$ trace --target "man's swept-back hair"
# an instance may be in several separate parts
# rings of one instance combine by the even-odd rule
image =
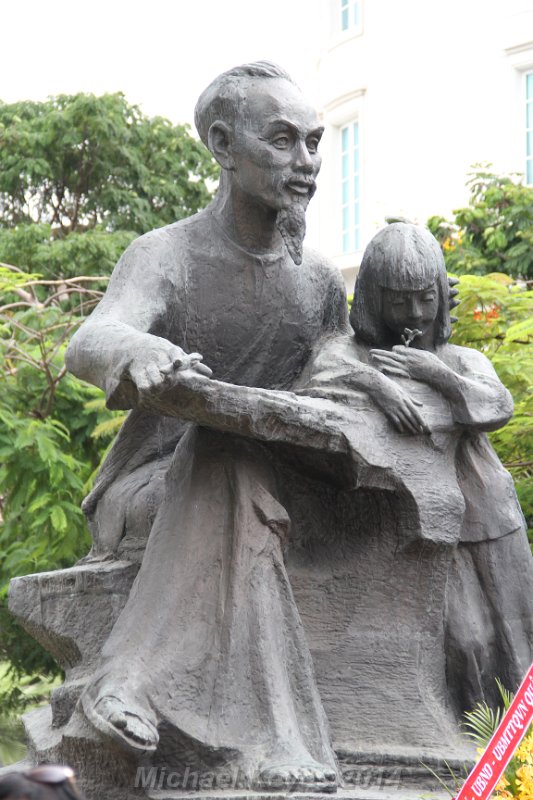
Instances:
[[[385,345],[390,337],[383,320],[382,309],[383,289],[406,291],[420,291],[436,283],[439,299],[439,303],[435,326],[435,345],[447,342],[451,334],[451,326],[449,308],[449,287],[443,254],[437,241],[428,229],[414,224],[398,222],[391,224],[377,233],[366,248],[355,285],[350,321],[358,339],[373,345]]]
[[[195,107],[195,124],[200,137],[203,143],[208,147],[208,133],[211,126],[216,120],[222,120],[233,126],[238,107],[244,99],[244,93],[243,89],[245,82],[257,78],[266,79],[281,78],[294,83],[288,73],[273,62],[265,61],[257,61],[235,67],[223,73],[213,80],[200,96]]]

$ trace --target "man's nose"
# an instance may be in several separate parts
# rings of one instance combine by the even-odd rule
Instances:
[[[300,140],[296,145],[294,161],[294,166],[302,171],[312,173],[314,170],[314,162],[305,142]]]

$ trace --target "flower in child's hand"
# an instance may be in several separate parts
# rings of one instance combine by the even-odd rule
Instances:
[[[406,327],[401,337],[403,343],[407,348],[414,340],[414,339],[422,335],[422,331],[415,329],[412,330]]]

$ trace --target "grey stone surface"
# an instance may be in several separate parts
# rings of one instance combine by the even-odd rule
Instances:
[[[320,122],[289,78],[271,64],[255,64],[220,76],[199,99],[198,131],[223,169],[219,191],[210,207],[191,218],[138,238],[120,259],[103,300],[68,346],[67,365],[74,373],[104,389],[109,407],[132,409],[84,505],[95,543],[88,558],[72,569],[13,580],[9,605],[19,620],[66,667],[67,679],[48,708],[26,717],[32,759],[69,762],[78,771],[89,799],[154,797],[155,787],[134,788],[139,769],[158,774],[213,776],[209,797],[262,797],[331,795],[336,790],[349,800],[416,797],[437,787],[421,760],[445,775],[445,759],[458,767],[473,754],[459,734],[459,714],[479,699],[494,699],[496,675],[514,689],[532,657],[533,567],[512,482],[490,447],[485,432],[503,426],[512,412],[511,398],[482,354],[449,344],[452,297],[439,247],[427,230],[396,221],[374,238],[363,259],[349,325],[343,283],[337,271],[317,254],[302,248],[306,210],[320,165]],[[228,770],[238,774],[231,789],[220,789]],[[380,787],[362,781],[379,777]]]

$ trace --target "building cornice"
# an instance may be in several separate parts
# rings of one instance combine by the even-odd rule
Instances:
[[[330,113],[336,109],[354,100],[362,97],[366,94],[367,90],[366,88],[360,88],[338,97],[326,104],[325,104],[323,109],[326,114]]]

